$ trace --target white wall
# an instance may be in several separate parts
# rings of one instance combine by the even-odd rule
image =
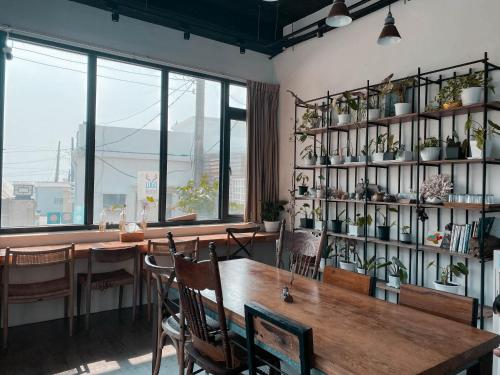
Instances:
[[[239,53],[239,48],[193,35],[189,41],[183,40],[183,32],[121,16],[118,23],[111,22],[111,13],[66,0],[0,0],[0,24],[7,24],[14,28],[89,45],[117,51],[141,57],[146,57],[183,67],[196,69],[206,72],[215,73],[245,80],[249,79],[269,82],[274,81],[272,65],[266,55],[250,51],[243,55]]]
[[[289,49],[273,59],[277,80],[281,84],[279,121],[280,127],[280,198],[287,198],[293,171],[293,143],[288,141],[294,121],[294,99],[286,92],[289,88],[305,100],[326,95],[327,91],[334,92],[365,86],[368,79],[373,83],[379,82],[392,72],[396,78],[417,73],[418,66],[427,71],[468,61],[480,59],[486,50],[493,62],[500,63],[500,45],[498,41],[498,15],[500,11],[500,1],[478,0],[473,2],[462,0],[415,0],[404,5],[402,0],[393,6],[392,11],[403,39],[400,44],[383,48],[376,43],[388,9],[381,10],[354,22],[347,27],[328,32],[320,39],[316,38]],[[470,285],[470,293],[478,295],[479,266],[477,261],[471,261],[472,277],[475,281]],[[491,305],[490,280],[491,263],[486,265],[488,271],[486,280],[487,304]],[[492,177],[487,181],[492,193],[500,197],[500,188],[493,186]],[[457,117],[457,128],[463,138],[462,126],[465,120]],[[426,284],[430,286],[435,272],[431,271],[426,278]],[[498,236],[499,222],[494,229]],[[497,75],[494,83],[500,87]],[[462,189],[464,182],[460,181],[458,185]],[[497,174],[499,169],[489,169]],[[426,255],[425,264],[431,258]],[[445,123],[447,130],[452,125]],[[402,250],[402,255],[408,251]]]

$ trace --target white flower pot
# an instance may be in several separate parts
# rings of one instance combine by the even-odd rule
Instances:
[[[409,103],[395,103],[395,115],[398,116],[399,116],[411,113],[411,104]]]
[[[336,156],[331,156],[331,163],[332,165],[336,165],[343,164],[344,162],[344,157],[339,155],[334,155]]]
[[[481,96],[483,89],[482,87],[470,87],[462,90],[461,97],[462,105],[465,106],[470,105],[477,104],[481,102]]]
[[[307,166],[312,166],[316,165],[317,157],[307,158],[308,157],[304,158],[304,165]]]
[[[360,237],[364,235],[364,228],[363,226],[351,225],[352,224],[348,225],[348,233],[351,237],[352,236]]]
[[[388,281],[387,285],[394,288],[399,289],[401,284],[400,277],[398,276],[389,275],[389,283]]]
[[[363,275],[365,274],[365,270],[364,268],[356,267],[356,272],[360,274],[364,274]]]
[[[403,151],[401,152],[397,152],[396,155],[396,160],[399,161],[412,161],[413,159],[413,153],[410,151]]]
[[[280,225],[280,221],[263,221],[264,225],[265,232],[278,232],[279,230]]]
[[[354,272],[355,268],[355,263],[342,261],[339,261],[339,265],[341,269],[349,271]]]
[[[351,115],[349,114],[339,114],[338,117],[338,125],[340,125],[347,124],[351,122]]]
[[[401,233],[400,236],[400,242],[409,244],[410,243],[412,242],[411,235],[410,233]]]
[[[477,147],[477,141],[471,139],[470,141],[471,157],[471,158],[476,159],[482,158],[483,157],[482,150]],[[493,145],[491,141],[487,139],[486,142],[486,158],[492,157],[491,156],[492,152],[492,147]]]
[[[428,197],[430,198],[426,198],[425,202],[429,204],[441,204],[443,202],[442,199],[441,199],[437,197]]]
[[[372,161],[375,162],[379,162],[384,161],[384,152],[374,152],[372,156]]]
[[[422,161],[432,161],[439,160],[440,158],[441,148],[439,147],[426,147],[420,151],[420,156]]]
[[[449,285],[441,284],[440,282],[436,281],[434,281],[434,286],[436,290],[451,293],[458,294],[459,289],[459,285],[454,283],[449,283],[454,285]]]
[[[368,120],[376,120],[380,118],[380,109],[368,109]]]

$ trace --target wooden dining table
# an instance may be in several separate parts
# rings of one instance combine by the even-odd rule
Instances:
[[[478,362],[481,374],[491,374],[492,352],[500,343],[500,337],[492,333],[402,306],[353,292],[304,277],[295,276],[290,291],[293,297],[293,303],[286,303],[280,298],[283,286],[289,286],[292,273],[247,259],[239,259],[219,263],[226,318],[233,324],[244,329],[244,305],[256,303],[275,313],[313,329],[313,367],[325,374],[388,374],[393,375],[416,374],[444,374],[453,373]],[[203,297],[209,309],[216,311],[215,294],[204,290]]]

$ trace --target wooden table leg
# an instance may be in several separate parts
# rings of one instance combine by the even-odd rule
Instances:
[[[480,363],[478,363],[472,367],[467,370],[467,375],[488,375],[492,374],[493,357],[493,353],[491,352],[478,359]]]

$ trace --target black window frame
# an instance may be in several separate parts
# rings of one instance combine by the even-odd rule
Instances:
[[[230,120],[246,120],[246,109],[233,108],[229,106],[229,89],[230,85],[246,87],[245,83],[239,81],[159,63],[124,56],[47,40],[41,38],[14,33],[10,33],[9,38],[21,41],[78,53],[86,55],[88,60],[87,74],[86,133],[85,175],[84,224],[49,225],[25,227],[2,227],[1,220],[2,205],[0,200],[0,234],[73,231],[78,230],[98,230],[98,224],[93,222],[94,198],[94,186],[95,146],[97,59],[102,58],[156,69],[161,72],[161,93],[160,142],[158,216],[158,222],[147,223],[149,227],[190,226],[195,225],[243,222],[243,215],[229,215],[229,184]],[[218,218],[209,220],[199,220],[187,222],[176,222],[166,221],[167,164],[168,150],[168,86],[169,76],[171,72],[219,82],[221,86],[221,114],[220,125],[221,139],[219,177],[220,177]],[[1,53],[0,62],[0,149],[3,149],[4,140],[5,82],[6,67],[5,56]],[[0,187],[3,180],[3,152],[0,152]],[[0,30],[0,45],[5,45],[7,34]],[[117,224],[108,225],[108,229],[117,229]]]

